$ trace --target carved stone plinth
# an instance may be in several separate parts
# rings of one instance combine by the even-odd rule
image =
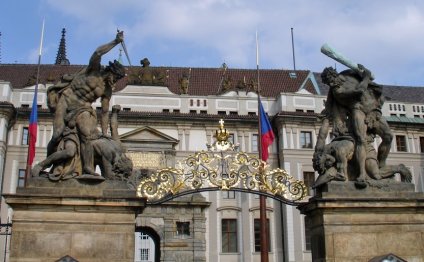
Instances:
[[[79,261],[94,262],[106,261],[127,262],[134,262],[134,231],[136,215],[142,212],[145,205],[144,199],[129,197],[130,191],[125,189],[119,182],[105,181],[101,184],[80,184],[76,180],[53,185],[49,182],[40,180],[31,181],[29,187],[20,190],[15,194],[5,195],[6,201],[13,209],[13,229],[11,243],[10,262],[56,261],[67,255]]]
[[[298,207],[302,214],[305,214],[311,223],[311,231],[312,257],[314,262],[327,261],[344,261],[367,262],[374,257],[392,253],[408,261],[424,261],[424,194],[413,192],[414,188],[413,184],[393,183],[383,188],[368,187],[362,190],[355,189],[353,182],[331,182],[322,189],[317,196],[310,199],[308,203]]]

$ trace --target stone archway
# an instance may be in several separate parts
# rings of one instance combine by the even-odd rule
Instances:
[[[150,227],[140,226],[142,227],[136,227],[135,232],[135,242],[134,246],[135,250],[135,261],[144,261],[146,260],[150,262],[159,262],[161,257],[160,244],[160,237],[156,231]]]

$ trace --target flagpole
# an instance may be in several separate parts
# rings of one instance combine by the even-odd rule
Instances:
[[[267,228],[266,205],[266,197],[260,194],[260,235],[261,257],[261,262],[269,262],[268,253],[269,247],[267,232]],[[256,60],[257,68],[256,66],[257,72],[257,91],[258,101],[257,99],[258,107],[258,149],[259,157],[262,161],[262,136],[260,116],[260,111],[261,112],[260,108],[261,104],[260,95],[260,89],[259,56],[258,34],[256,30]]]
[[[35,121],[37,121],[37,116],[38,112],[37,107],[38,107],[37,102],[38,91],[39,79],[41,60],[44,31],[45,21],[43,18],[41,36],[40,42],[37,68],[36,83],[34,93],[32,108],[30,118],[30,123],[33,117],[35,117]],[[27,163],[25,173],[24,181],[24,185],[26,188],[28,178],[29,178],[35,151],[35,146],[37,134],[37,130],[35,130],[34,138],[31,134],[32,134],[31,129],[31,122],[28,129],[28,142]],[[33,152],[30,150],[34,150]],[[36,128],[38,128],[37,125]]]

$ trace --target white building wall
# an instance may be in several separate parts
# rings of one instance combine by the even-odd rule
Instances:
[[[253,225],[253,220],[258,217],[259,201],[252,196],[240,193],[236,193],[236,200],[223,200],[219,192],[209,192],[203,194],[211,204],[206,211],[206,243],[207,261],[259,261],[259,254],[253,251],[254,244]],[[181,113],[186,113],[190,110],[208,110],[208,114],[215,114],[219,111],[236,111],[241,115],[246,115],[250,112],[257,112],[257,96],[247,94],[241,97],[234,94],[226,96],[213,96],[203,97],[183,95],[179,96],[168,93],[163,88],[158,91],[153,88],[147,88],[145,93],[121,92],[113,96],[113,103],[120,104],[124,107],[130,107],[132,111],[153,111],[160,112],[164,109],[181,110]],[[288,261],[311,261],[310,251],[305,250],[304,240],[303,218],[295,207],[283,206],[281,211],[279,204],[273,201],[268,201],[269,205],[267,215],[271,220],[272,244],[272,251],[270,255],[270,261],[282,261],[283,248],[280,239],[284,237],[286,246],[284,252],[287,256]],[[290,123],[285,125],[279,130],[280,152],[284,154],[284,167],[286,171],[297,179],[303,179],[303,171],[313,171],[311,162],[313,149],[299,149],[299,135],[302,130],[311,131],[313,145],[316,141],[317,126],[308,126],[303,123]],[[196,151],[206,150],[205,142],[211,142],[213,132],[218,127],[218,123],[193,126],[189,117],[185,120],[175,120],[175,123],[164,126],[164,123],[150,126],[180,141],[176,148],[178,152],[176,158],[181,159]],[[418,128],[395,128],[394,133],[407,136],[408,152],[397,152],[394,141],[392,147],[392,152],[389,156],[388,162],[392,164],[404,163],[413,173],[417,191],[424,191],[424,170],[422,162],[422,154],[418,139],[424,136],[423,127]],[[22,128],[27,124],[19,120],[10,131],[8,141],[7,161],[5,167],[5,173],[9,176],[4,178],[4,193],[11,193],[16,192],[18,169],[25,168],[26,146],[21,146]],[[296,94],[282,94],[275,99],[264,99],[263,104],[266,111],[272,116],[281,111],[293,112],[297,109],[302,110],[313,110],[316,114],[322,111],[325,97],[311,95],[303,92]],[[234,218],[238,219],[240,253],[235,254],[222,254],[221,249],[221,218]],[[235,142],[240,144],[240,150],[249,152],[256,151],[252,148],[251,141],[252,134],[257,134],[256,126],[246,125],[241,119],[240,123],[228,122],[227,129],[235,135]],[[32,103],[31,93],[34,89],[12,90],[10,86],[0,82],[0,94],[5,98],[14,102],[16,107],[26,103]],[[38,147],[36,162],[42,160],[45,155],[45,148],[52,135],[52,124],[48,121],[39,125]],[[278,168],[277,141],[271,146],[270,165]],[[0,138],[6,139],[5,120],[0,117]],[[281,235],[280,215],[284,212],[286,230],[285,237]],[[122,134],[135,130],[135,126],[120,126],[118,133]],[[39,103],[45,107],[45,91],[41,90],[39,96]],[[411,104],[405,103],[406,115],[413,115]],[[207,99],[206,105],[197,106],[197,99],[203,100]],[[386,116],[391,112],[386,104],[382,110]],[[190,99],[196,100],[195,106],[190,106]],[[2,208],[2,213],[7,212],[8,208]],[[2,216],[2,221],[7,215]]]

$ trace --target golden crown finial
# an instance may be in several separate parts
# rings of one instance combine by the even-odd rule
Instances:
[[[230,135],[228,131],[224,128],[224,120],[222,119],[221,118],[219,122],[220,126],[219,130],[216,131],[216,135],[215,135],[218,142],[222,143],[227,141]]]

